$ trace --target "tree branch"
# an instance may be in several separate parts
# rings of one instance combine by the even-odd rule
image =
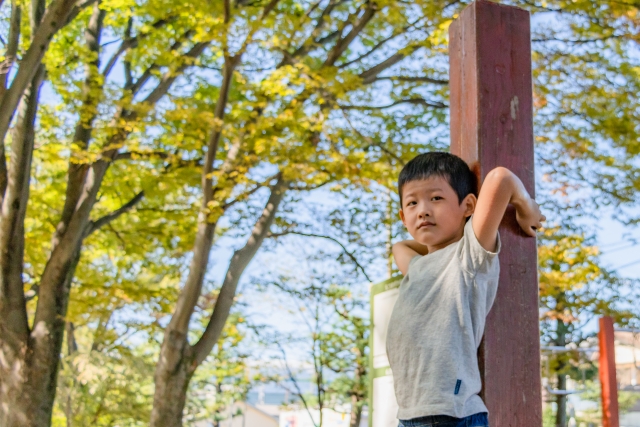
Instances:
[[[0,102],[0,137],[1,149],[0,156],[4,158],[4,142],[13,115],[24,92],[36,73],[52,38],[65,24],[74,11],[76,0],[54,0],[46,10],[40,24],[34,32],[30,46],[22,58],[20,66],[12,82],[11,86],[5,93]]]
[[[97,87],[97,74],[99,69],[100,45],[105,11],[100,9],[97,2],[93,7],[93,11],[84,33],[85,43],[89,51],[94,54],[94,59],[85,65],[85,73],[82,91],[82,113],[77,121],[73,138],[73,143],[82,151],[87,150],[92,136],[93,124],[98,112],[97,104],[100,96],[96,96],[96,89],[103,89]],[[67,185],[65,192],[65,200],[60,221],[53,239],[55,245],[59,236],[66,228],[76,208],[77,204],[88,168],[87,164],[77,162],[73,154],[68,163]]]
[[[224,2],[224,23],[227,24],[230,22],[230,13],[231,7],[230,0],[223,0]]]
[[[307,53],[311,48],[317,44],[316,40],[325,24],[326,24],[326,17],[330,15],[334,8],[338,6],[341,2],[337,0],[330,0],[327,6],[319,16],[315,26],[308,38],[292,53],[285,51],[283,53],[283,58],[276,68],[280,68],[285,65],[291,65],[294,59]],[[307,14],[310,15],[311,11]],[[318,2],[318,7],[320,2]]]
[[[569,44],[583,44],[594,43],[600,41],[604,41],[612,39],[620,38],[624,38],[627,36],[623,34],[614,35],[616,34],[612,34],[607,36],[587,39],[564,39],[553,37],[532,39],[531,41],[532,43],[549,42],[554,41]]]
[[[19,354],[20,348],[26,346],[30,330],[28,322],[23,278],[25,237],[24,223],[29,199],[29,188],[31,168],[35,138],[35,123],[41,86],[44,79],[45,71],[41,63],[38,63],[24,92],[20,94],[20,100],[17,106],[17,118],[12,133],[12,147],[9,168],[6,168],[4,152],[1,157],[2,173],[0,184],[2,186],[0,218],[0,317],[3,321],[0,325],[5,333],[7,346]],[[37,0],[32,2],[30,21],[32,35],[38,31],[45,5],[45,0]]]
[[[262,20],[268,16],[271,11],[275,8],[280,0],[271,0],[265,7],[261,16],[261,20]]]
[[[377,10],[377,5],[373,2],[369,2],[362,16],[353,26],[350,32],[344,38],[339,40],[334,47],[329,53],[324,63],[325,66],[333,66],[337,60],[344,52],[365,27],[373,17]]]
[[[125,87],[125,89],[130,89],[132,94],[137,94],[152,76],[154,71],[160,68],[158,64],[154,62],[148,67],[136,81]],[[180,37],[170,46],[169,50],[173,52],[177,51],[188,39],[192,34],[194,30],[188,30]],[[185,56],[189,54],[185,54]]]
[[[322,187],[332,182],[331,178],[329,180],[321,182],[321,183],[314,185],[296,186],[294,185],[290,186],[290,189],[296,191],[312,191]]]
[[[105,148],[100,159],[91,165],[91,168],[100,174],[100,180],[111,162],[118,157],[118,152],[127,137],[131,131],[124,128],[118,124],[118,131],[112,135],[105,144]],[[177,70],[169,71],[162,77],[157,85],[142,102],[152,106],[162,98],[167,92],[177,77],[190,65],[190,61],[184,61]],[[190,51],[182,57],[194,58],[201,54],[204,49],[208,46],[208,42],[202,42],[194,45]],[[113,120],[115,123],[120,119],[124,119],[128,122],[136,120],[139,115],[135,112],[121,110]],[[100,186],[100,182],[85,182],[86,185],[95,186]],[[122,157],[124,158],[128,157],[126,153]]]
[[[369,147],[375,146],[377,147],[389,156],[397,161],[401,165],[405,166],[405,161],[397,155],[389,150],[384,146],[384,142],[380,141],[376,141],[372,138],[361,133],[355,126],[352,122],[346,110],[342,110],[344,118],[352,130],[357,134],[364,140],[370,143],[368,146],[363,147],[363,151],[368,151]]]
[[[200,294],[209,255],[212,245],[216,221],[209,218],[211,208],[210,204],[214,199],[213,176],[214,168],[213,164],[216,156],[224,122],[224,117],[234,70],[239,62],[239,57],[231,57],[226,54],[223,70],[223,77],[214,113],[215,123],[207,144],[207,151],[201,177],[202,194],[201,211],[198,220],[198,224],[192,257],[189,268],[189,272],[167,329],[186,336],[191,316]]]
[[[139,41],[149,36],[152,32],[148,32],[140,33],[134,37],[130,37],[130,33],[132,24],[132,20],[130,18],[125,33],[125,37],[118,49],[110,58],[102,72],[102,76],[108,76],[112,70],[120,56],[129,49],[137,47]],[[175,19],[170,18],[166,18],[157,21],[150,26],[154,30],[161,28]]]
[[[273,187],[269,198],[261,215],[255,224],[245,246],[234,253],[231,260],[211,317],[201,338],[193,347],[195,358],[195,363],[199,365],[213,349],[219,338],[227,319],[234,300],[238,283],[244,271],[259,249],[268,233],[289,185],[280,172],[277,182]]]
[[[102,227],[108,224],[132,209],[144,198],[144,191],[141,191],[125,204],[116,210],[94,221],[90,221],[86,229],[85,233],[85,237],[91,234]]]
[[[165,159],[169,158],[169,154],[164,151],[158,151],[140,152],[131,151],[127,152],[117,153],[112,161],[126,160],[130,160],[134,158],[139,158],[150,159],[154,158]]]
[[[420,82],[431,83],[441,85],[448,85],[450,81],[446,80],[437,79],[424,76],[423,77],[417,76],[387,76],[383,77],[376,77],[373,81],[380,81],[385,80],[407,82]]]
[[[406,53],[399,51],[382,62],[375,66],[363,72],[359,75],[362,80],[364,84],[369,84],[375,81],[375,78],[383,71],[389,68],[402,60],[416,51],[420,46],[413,46],[402,50],[409,49]]]
[[[298,384],[298,383],[291,370],[288,363],[285,351],[280,342],[276,339],[276,344],[280,351],[283,356],[283,360],[290,380],[294,385],[296,389],[296,393],[301,400],[309,416],[315,427],[318,427],[313,418],[310,407],[305,398],[303,393]]]
[[[392,34],[392,35],[384,39],[379,42],[372,48],[368,51],[360,56],[352,60],[339,65],[338,64],[338,68],[342,69],[359,62],[366,58],[377,51],[382,47],[389,41],[398,36],[398,34]]]
[[[356,267],[356,269],[360,270],[367,280],[367,281],[372,282],[370,278],[367,274],[364,268],[358,261],[353,252],[349,252],[345,246],[338,240],[330,236],[322,235],[318,234],[301,232],[291,230],[280,233],[269,233],[267,237],[274,238],[280,237],[286,235],[291,234],[309,237],[320,238],[330,240],[338,244],[342,249],[345,254],[352,260]]]
[[[0,99],[2,99],[6,90],[8,77],[15,62],[18,48],[20,35],[21,7],[16,0],[13,0],[11,4],[11,11],[10,26],[7,47],[5,57],[5,59],[0,66]]]
[[[38,71],[27,88],[18,107],[16,123],[12,131],[12,146],[6,189],[2,195],[2,207],[0,215],[0,272],[1,276],[0,305],[0,318],[4,324],[2,329],[8,344],[16,349],[19,342],[25,345],[29,334],[29,327],[26,309],[23,278],[25,239],[24,223],[29,199],[29,186],[35,136],[34,124],[37,113],[37,108],[41,85],[44,78],[44,66],[38,66]]]
[[[250,196],[262,188],[266,186],[274,179],[278,177],[279,173],[269,177],[262,182],[257,184],[250,190],[243,193],[239,195],[234,199],[226,203],[222,206],[222,210],[225,211],[240,201],[245,200]]]
[[[187,53],[182,56],[182,64],[175,70],[171,70],[165,73],[161,78],[158,84],[154,90],[150,92],[142,102],[153,105],[158,101],[166,94],[173,83],[181,73],[192,64],[192,60],[201,55],[204,50],[208,47],[209,42],[199,42],[194,45]]]
[[[440,102],[430,102],[422,98],[410,98],[396,101],[390,104],[382,106],[366,106],[348,105],[344,105],[338,106],[344,110],[378,110],[390,108],[405,103],[441,109],[448,108],[448,106]]]

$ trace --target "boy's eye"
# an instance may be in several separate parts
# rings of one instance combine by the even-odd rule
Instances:
[[[443,198],[440,196],[436,196],[432,197],[432,200],[440,200]]]
[[[407,206],[410,206],[417,203],[415,201],[411,201],[407,203]]]

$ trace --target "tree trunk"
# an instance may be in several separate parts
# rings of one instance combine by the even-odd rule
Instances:
[[[567,423],[567,396],[560,394],[556,396],[557,409],[556,414],[556,427],[566,427]],[[558,319],[557,322],[556,332],[557,334],[556,345],[562,347],[566,347],[566,341],[567,325],[562,320]],[[566,390],[567,381],[566,380],[566,375],[563,371],[565,366],[563,361],[558,365],[557,382],[557,390]],[[561,295],[564,299],[564,294]]]
[[[195,370],[205,359],[217,343],[234,301],[237,286],[243,272],[257,252],[268,233],[289,184],[280,173],[277,183],[272,187],[271,194],[261,215],[256,222],[245,246],[234,253],[231,260],[213,311],[204,333],[198,342],[192,346],[188,343],[187,336],[188,332],[182,332],[170,323],[166,330],[154,378],[155,384],[154,401],[150,423],[150,427],[182,427],[182,414],[185,404],[188,384]],[[193,271],[189,274],[205,274]],[[195,287],[197,291],[199,296],[200,288]],[[190,299],[198,300],[191,295]],[[202,259],[207,260],[208,256]]]
[[[72,260],[66,267],[66,273],[64,277],[63,291],[60,299],[63,306],[61,307],[63,315],[57,321],[47,325],[41,322],[41,327],[35,327],[31,334],[25,360],[25,381],[21,386],[21,390],[17,392],[20,397],[16,409],[9,412],[21,416],[21,421],[16,420],[14,424],[2,424],[3,427],[50,427],[54,401],[56,396],[57,380],[60,365],[59,358],[62,348],[62,343],[66,327],[64,319],[66,312],[66,304],[73,276],[80,257],[80,248],[78,247]]]
[[[37,11],[39,15],[36,28],[32,28],[32,39],[28,49],[22,56],[18,70],[12,80],[10,88],[5,92],[0,100],[0,150],[4,156],[4,142],[14,113],[17,109],[21,98],[38,71],[52,37],[64,26],[78,9],[74,9],[76,0],[54,0],[45,11]],[[44,2],[34,1],[32,5],[33,9],[41,9],[40,4],[44,5]]]
[[[2,414],[3,426],[51,426],[51,417],[56,393],[61,349],[65,330],[65,320],[70,289],[75,270],[80,258],[80,251],[85,232],[90,210],[95,200],[89,200],[90,206],[74,223],[76,229],[66,235],[66,245],[54,248],[41,277],[34,322],[20,361],[22,370],[18,380],[11,382],[11,389],[7,389],[7,396],[13,396],[15,405],[7,405],[9,410]],[[34,74],[34,78],[22,101],[14,131],[11,154],[10,177],[3,206],[3,223],[7,220],[8,205],[17,206],[26,211],[31,160],[35,136],[34,128],[40,88],[44,79],[45,69],[40,64]],[[3,234],[7,232],[4,227],[10,227],[10,232],[16,236],[9,244],[2,242],[3,250],[9,252],[9,270],[5,272],[3,256],[2,278],[17,281],[22,274],[24,245],[24,212],[9,224],[2,224]],[[47,24],[44,0],[32,2],[31,25],[33,30]],[[93,37],[100,33],[102,12],[96,2],[87,32]],[[13,200],[19,192],[12,189],[12,180],[23,184],[21,203],[15,204]],[[93,176],[100,180],[106,168],[100,165],[91,171],[96,172]],[[24,295],[22,303],[13,302],[12,307],[24,309]],[[89,199],[97,193],[95,189],[89,195]],[[6,407],[4,398],[1,407]],[[3,393],[6,387],[2,383]]]
[[[0,236],[0,276],[2,289],[0,303],[0,422],[3,427],[49,426],[55,397],[59,357],[64,329],[63,317],[54,328],[48,328],[43,324],[36,324],[34,329],[30,330],[27,317],[23,287],[24,247],[24,223],[29,195],[29,187],[32,158],[35,140],[35,122],[41,85],[44,79],[45,71],[39,60],[29,68],[24,55],[20,68],[27,67],[29,81],[22,95],[22,89],[15,90],[15,78],[9,91],[21,98],[17,108],[17,117],[13,132],[7,185],[2,204],[2,214]],[[31,3],[32,48],[44,51],[46,45],[36,46],[43,16],[65,18],[69,16],[58,12],[45,14],[45,0],[38,0]],[[69,269],[74,269],[77,260],[60,266],[58,273],[70,281]],[[2,114],[5,119],[13,114],[9,109]],[[3,141],[6,129],[1,132]],[[45,25],[50,22],[44,17]],[[4,164],[4,150],[1,154]],[[7,99],[3,96],[3,104]]]
[[[73,401],[72,394],[77,385],[74,371],[74,377],[71,382],[71,385],[67,391],[67,395],[65,407],[66,425],[68,427],[72,427],[73,425],[74,412],[73,409]],[[67,355],[70,357],[77,352],[77,343],[75,339],[75,328],[73,322],[66,322],[67,350]]]
[[[64,330],[64,321],[60,322],[59,329],[46,331],[42,328],[36,328],[27,335],[26,339],[19,341],[13,338],[13,328],[18,322],[16,316],[24,316],[16,308],[24,307],[24,295],[17,291],[16,284],[22,284],[22,273],[24,250],[24,218],[28,196],[29,179],[35,135],[34,129],[40,89],[44,76],[44,68],[40,66],[20,105],[16,125],[13,131],[14,148],[11,153],[10,180],[3,206],[3,235],[2,272],[3,286],[11,286],[15,291],[15,300],[11,302],[9,307],[2,307],[9,310],[9,315],[1,320],[8,323],[3,327],[0,369],[0,423],[3,427],[50,426],[58,368],[58,359],[53,363],[40,359],[34,349],[46,340],[62,341]],[[59,353],[60,345],[50,350]],[[42,377],[46,381],[38,381]]]
[[[557,395],[556,427],[567,427],[567,395]],[[562,374],[557,374],[558,388],[560,390],[566,390],[566,375]]]
[[[63,214],[63,227],[58,226],[54,235],[51,253],[40,279],[37,304],[32,329],[28,324],[22,279],[24,236],[23,223],[28,197],[28,183],[38,95],[44,72],[43,66],[36,66],[35,77],[19,106],[12,144],[9,177],[0,224],[0,427],[49,426],[55,397],[61,350],[65,327],[65,320],[71,284],[80,255],[83,240],[89,234],[127,210],[122,208],[93,223],[89,218],[103,179],[111,161],[117,153],[117,148],[106,151],[102,157],[78,174],[78,185],[71,190],[73,200],[66,200],[73,208],[69,215]],[[104,12],[96,2],[85,36],[90,50],[97,51]],[[146,98],[147,105],[153,106],[168,90],[177,77],[190,64],[186,61],[184,66],[163,76],[160,83]],[[37,25],[44,10],[44,0],[33,1],[32,25]],[[110,141],[113,147],[120,147],[130,131],[119,129]],[[197,43],[184,57],[192,58],[200,54],[209,43]],[[84,106],[95,104],[90,93],[85,92]],[[87,71],[87,85],[95,79],[90,75],[96,73],[90,67]],[[87,144],[91,133],[82,133],[83,142]],[[51,4],[66,5],[69,0],[56,0]],[[3,110],[0,120],[6,119],[11,112]],[[46,26],[50,16],[45,14],[41,26]],[[3,147],[0,142],[0,160],[4,160]],[[123,118],[134,121],[137,117],[132,114]],[[24,55],[20,69],[27,67]],[[7,102],[8,92],[1,102]],[[82,126],[92,126],[84,120]],[[16,76],[10,90],[15,88]],[[0,137],[3,131],[0,123]],[[0,162],[0,172],[4,162]]]
[[[355,394],[352,394],[351,399],[351,407],[350,422],[349,427],[359,427],[361,419],[362,407],[359,403],[359,396]]]
[[[361,326],[361,325],[354,322],[354,325],[358,325],[359,334],[357,335],[358,351],[356,362],[356,368],[354,372],[354,383],[351,398],[351,408],[350,427],[359,427],[362,413],[362,403],[366,398],[367,394],[366,393],[367,386],[366,382],[367,364],[368,359],[364,357],[368,343],[368,342],[365,338],[365,331]]]
[[[155,427],[181,427],[183,412],[186,400],[187,387],[196,367],[194,361],[194,351],[187,341],[186,336],[174,330],[167,329],[155,373],[154,377],[155,387],[153,410],[151,415],[150,426]]]

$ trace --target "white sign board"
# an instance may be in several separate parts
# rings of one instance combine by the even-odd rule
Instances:
[[[371,363],[370,368],[372,380],[370,386],[369,427],[398,427],[398,421],[396,417],[398,408],[393,385],[393,380],[386,351],[387,330],[392,310],[398,296],[398,289],[403,277],[396,277],[370,287],[371,320]]]

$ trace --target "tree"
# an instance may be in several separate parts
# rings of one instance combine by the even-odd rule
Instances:
[[[595,336],[597,332],[589,332],[585,327],[589,322],[601,316],[613,316],[617,324],[623,325],[634,324],[640,317],[637,307],[638,296],[633,283],[629,280],[621,279],[601,266],[598,257],[598,249],[593,244],[593,239],[574,232],[557,227],[545,229],[540,237],[541,243],[539,250],[539,267],[540,299],[542,311],[541,324],[542,343],[547,345],[571,348],[578,348],[589,344],[589,340]],[[579,366],[590,365],[590,361],[579,353],[570,351],[550,355],[548,360],[549,370],[556,378],[555,389],[566,390],[567,374],[581,381],[580,371],[584,370],[589,371],[588,380],[596,373],[595,366]],[[566,395],[557,394],[556,426],[563,427],[567,424]]]
[[[445,81],[434,78],[398,80],[405,89],[392,99],[392,105],[368,105],[361,102],[372,100],[371,87],[381,74],[424,45],[432,46],[443,41],[443,27],[429,23],[427,15],[410,21],[407,17],[410,6],[401,3],[343,2],[329,1],[302,5],[272,1],[259,5],[236,5],[226,2],[221,5],[223,21],[222,54],[214,67],[223,71],[214,111],[214,125],[208,136],[200,190],[201,207],[188,275],[166,332],[155,376],[156,386],[151,425],[180,425],[186,387],[197,366],[206,358],[216,343],[231,306],[240,277],[264,241],[287,192],[308,191],[331,182],[365,186],[374,178],[382,179],[391,173],[390,158],[407,157],[415,146],[392,144],[394,138],[428,126],[433,115],[445,108],[436,89],[432,100],[413,92],[416,82],[428,82],[439,90]],[[217,224],[235,200],[231,195],[249,196],[261,187],[267,187],[270,192],[244,246],[232,256],[217,302],[205,331],[194,345],[187,340],[191,315],[202,285]],[[415,105],[426,109],[419,119],[406,118],[403,130],[398,127],[396,106]],[[365,136],[352,121],[364,110],[378,123],[374,136]],[[351,53],[356,38],[382,55],[382,60],[368,54]],[[252,187],[245,186],[246,180],[261,169],[274,174],[251,179]],[[263,74],[244,73],[239,64],[261,70]],[[222,140],[229,145],[225,152],[219,152]],[[427,28],[437,33],[437,37],[426,36]],[[383,37],[380,26],[387,28]],[[217,158],[220,166],[213,167]],[[428,7],[430,15],[436,10]]]
[[[141,325],[137,319],[119,323],[116,327],[102,325],[97,329],[91,325],[82,324],[82,317],[72,313],[70,317],[80,323],[77,327],[72,323],[67,323],[65,354],[61,361],[62,365],[58,382],[58,397],[54,408],[53,425],[63,427],[91,425],[100,426],[120,425],[137,426],[148,425],[153,399],[153,370],[158,356],[159,342],[162,336],[160,325]],[[191,383],[185,410],[185,420],[190,423],[202,420],[225,419],[226,410],[234,401],[243,400],[251,383],[246,363],[249,353],[245,347],[245,319],[237,311],[231,314],[216,352],[216,361],[203,364]],[[215,302],[215,293],[201,297],[198,310],[205,310]]]
[[[533,34],[537,149],[543,172],[548,174],[557,191],[567,193],[581,202],[573,204],[582,214],[591,215],[604,206],[614,206],[614,216],[623,223],[637,224],[640,219],[638,208],[640,190],[640,152],[638,120],[638,99],[634,95],[640,88],[640,79],[637,72],[639,63],[637,55],[639,30],[637,21],[640,10],[637,3],[629,2],[584,0],[573,2],[558,0],[544,1],[528,0],[523,2],[535,13],[543,12],[550,16],[547,24],[540,25]]]
[[[216,104],[217,118],[224,124],[234,114],[233,105],[238,102],[227,95],[233,79],[238,93],[259,99],[264,103],[255,112],[257,127],[265,134],[283,138],[277,141],[283,148],[292,136],[297,143],[297,153],[307,153],[304,162],[298,163],[289,155],[286,166],[295,166],[298,172],[312,164],[327,142],[349,149],[350,161],[358,161],[361,149],[376,144],[388,158],[384,159],[395,167],[409,149],[397,154],[398,147],[378,144],[380,140],[395,140],[394,136],[416,137],[418,129],[424,129],[434,122],[434,129],[444,118],[446,79],[433,77],[426,60],[411,67],[400,62],[407,57],[416,61],[418,48],[425,47],[432,59],[438,59],[438,47],[443,46],[445,30],[452,17],[446,7],[459,5],[454,2],[445,5],[395,2],[350,2],[340,3],[328,1],[301,5],[268,2],[253,9],[224,4],[223,16],[230,29],[239,21],[248,29],[238,40],[232,32],[227,33],[226,45],[236,47],[224,52],[218,68],[222,69],[221,90]],[[167,390],[180,390],[189,379],[190,371],[183,366],[194,366],[208,353],[227,311],[240,275],[266,235],[271,214],[275,214],[280,201],[273,198],[258,221],[247,246],[236,253],[229,267],[228,282],[223,283],[221,291],[225,302],[215,307],[211,321],[200,341],[190,347],[185,340],[190,312],[190,303],[197,294],[211,240],[207,237],[215,227],[218,217],[201,220],[190,271],[182,296],[167,332],[161,360],[156,373],[156,402],[180,402],[169,395]],[[263,64],[260,85],[240,91],[240,85],[251,81],[250,77],[235,80],[232,74],[248,51]],[[385,111],[406,105],[427,107],[435,112],[414,120],[417,115],[403,114],[409,118],[397,120],[399,116],[385,115]],[[203,174],[203,209],[207,209],[215,192],[207,179],[212,167],[207,161]],[[207,155],[213,163],[222,131],[217,128],[211,131]],[[157,409],[157,420],[178,420],[180,407]],[[387,80],[401,87],[382,93],[368,89],[372,84]],[[297,176],[287,175],[287,170],[278,170],[288,183],[281,188],[296,186],[298,180],[308,185],[303,173]],[[252,36],[267,33],[275,46],[254,43]],[[228,159],[235,161],[236,151],[230,149],[219,170],[224,172]],[[434,88],[428,97],[421,94],[422,87],[415,83],[429,84]],[[410,74],[384,76],[385,71],[412,70]],[[427,36],[420,41],[412,38],[423,33],[414,30],[419,24]],[[270,131],[259,127],[263,118],[270,118]],[[368,125],[366,132],[354,125],[355,118]],[[391,51],[381,62],[375,61],[376,54]],[[370,166],[366,150],[359,166]],[[264,22],[275,22],[278,26],[256,29]],[[231,147],[235,147],[230,129],[225,127]],[[331,111],[338,109],[343,115],[339,119],[331,116]],[[379,99],[390,99],[386,104],[370,104]],[[356,40],[363,45],[365,53],[360,53]],[[292,71],[284,80],[272,80]],[[336,175],[330,173],[326,178],[337,181]],[[222,113],[228,105],[230,109],[229,117]],[[583,14],[592,3],[583,3]],[[279,165],[272,156],[267,163]],[[270,196],[277,196],[276,183]],[[237,148],[246,150],[236,138]],[[298,123],[291,122],[290,117],[297,117]],[[572,6],[566,5],[566,11],[574,10]],[[248,127],[244,121],[243,137]],[[312,22],[309,28],[300,23]]]
[[[70,291],[80,259],[82,244],[96,231],[111,224],[141,201],[145,193],[141,188],[120,204],[126,191],[110,192],[123,175],[107,173],[115,162],[126,161],[135,155],[136,143],[129,152],[123,148],[127,139],[177,79],[205,49],[209,42],[192,36],[193,17],[180,18],[179,9],[158,11],[157,5],[126,3],[91,2],[76,7],[74,2],[55,1],[45,10],[43,1],[33,3],[31,25],[32,40],[8,89],[3,95],[0,131],[9,125],[12,101],[26,80],[32,81],[21,102],[11,134],[9,169],[0,170],[4,180],[1,248],[3,271],[0,299],[1,361],[0,390],[0,421],[5,426],[50,425]],[[38,109],[39,90],[46,74],[55,93],[61,96],[67,116],[47,106]],[[125,39],[100,71],[101,60],[105,55],[101,37],[105,30],[105,21],[112,32]],[[112,83],[107,80],[116,63],[124,56],[125,81]],[[145,38],[152,35],[161,36],[153,40],[161,50],[136,49]],[[155,160],[147,157],[145,165],[148,178],[164,157],[160,153]],[[57,38],[49,45],[52,28],[57,31],[66,23],[64,36]],[[18,29],[19,3],[14,1],[13,33]],[[39,239],[25,248],[25,235],[36,235]],[[75,121],[74,129],[66,129],[67,121]],[[46,206],[44,211],[34,211],[34,205]],[[43,149],[34,151],[36,138]],[[137,11],[136,19],[129,15],[132,7]],[[169,169],[173,167],[170,159],[163,165]],[[66,168],[60,164],[60,158],[67,159]],[[42,180],[31,180],[33,172]],[[76,14],[78,18],[66,24]]]
[[[275,376],[279,383],[298,399],[308,413],[311,421],[318,427],[323,426],[325,409],[336,410],[347,402],[350,406],[350,426],[356,427],[360,425],[362,410],[368,395],[369,325],[366,317],[365,300],[347,286],[338,286],[327,280],[335,279],[345,282],[336,276],[326,275],[317,272],[319,276],[310,278],[309,282],[280,276],[272,285],[283,291],[295,308],[290,311],[295,314],[297,319],[302,319],[306,330],[301,334],[295,334],[285,339],[277,337],[270,340],[272,345],[278,348],[280,361],[284,364],[285,375]],[[303,349],[312,372],[296,371],[290,362],[290,350],[287,344],[293,344],[298,349]],[[305,393],[301,384],[308,376],[313,385],[313,393]],[[314,417],[313,409],[318,409],[318,418]]]
[[[27,26],[22,18],[22,4],[17,1],[11,1],[10,28],[0,78],[0,196],[2,202],[2,212],[0,216],[0,328],[0,351],[2,355],[0,365],[0,422],[4,425],[27,424],[30,420],[46,420],[50,419],[54,396],[57,361],[47,364],[48,352],[61,346],[55,344],[62,332],[50,335],[45,327],[34,335],[28,325],[23,286],[24,255],[25,247],[24,224],[29,194],[30,174],[35,137],[34,124],[38,108],[38,100],[45,73],[42,61],[52,37],[92,2],[81,3],[67,0],[55,0],[47,6],[44,0],[32,2]],[[11,151],[8,167],[6,162],[5,149],[11,119],[17,114],[11,137]],[[9,79],[20,49],[23,54],[14,76]],[[29,34],[29,42],[20,46],[21,33]]]
[[[340,375],[331,383],[331,391],[340,397],[348,399],[351,407],[349,427],[359,427],[361,419],[363,407],[367,402],[369,381],[369,321],[357,312],[365,308],[364,300],[356,300],[350,290],[336,286],[331,286],[327,291],[328,305],[333,307],[338,318],[332,330],[322,337],[323,345],[323,351],[328,355],[324,358],[329,369]]]

